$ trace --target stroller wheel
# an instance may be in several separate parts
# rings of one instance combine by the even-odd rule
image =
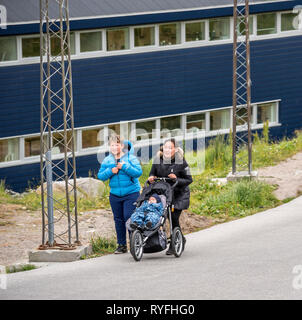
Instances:
[[[183,236],[181,231],[179,227],[175,227],[177,228],[174,228],[171,240],[172,249],[174,253],[175,257],[180,257],[183,251]]]
[[[130,242],[130,251],[133,257],[136,261],[140,261],[143,255],[143,238],[142,233],[138,230],[134,230],[136,231],[132,232]]]

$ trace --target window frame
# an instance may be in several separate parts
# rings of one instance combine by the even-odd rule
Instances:
[[[174,48],[180,46],[182,46],[184,42],[183,35],[183,25],[182,21],[177,21],[175,22],[159,23],[158,26],[158,45],[159,49],[164,48]],[[160,26],[165,25],[171,25],[173,24],[178,24],[179,26],[179,39],[180,37],[179,43],[168,45],[161,45],[160,42]],[[176,40],[177,38],[177,33],[176,35]]]
[[[92,55],[100,53],[106,52],[104,45],[104,39],[106,44],[106,39],[105,34],[106,36],[106,32],[103,31],[106,29],[88,29],[90,30],[77,31],[75,35],[75,49],[76,55],[84,56],[85,55]],[[101,33],[102,40],[101,38],[102,49],[100,50],[92,51],[88,51],[82,52],[81,49],[81,45],[80,40],[81,34],[88,33],[94,33],[92,32],[97,32]],[[105,39],[103,38],[105,37]]]
[[[156,28],[157,24],[148,24],[144,25],[130,26],[130,48],[133,50],[140,50],[145,49],[158,47],[159,45],[159,35],[157,35],[157,34],[159,30]],[[154,45],[142,46],[135,46],[135,29],[142,28],[151,28],[153,27],[154,29]]]
[[[23,60],[27,60],[27,61],[39,59],[40,62],[40,53],[39,56],[25,57],[23,57],[23,47],[22,40],[24,39],[39,38],[40,40],[40,36],[38,34],[37,36],[31,35],[23,35],[19,37],[20,44],[19,48],[20,52],[19,53],[21,61]]]
[[[183,42],[186,44],[190,44],[201,43],[208,42],[209,40],[209,19],[200,19],[198,20],[184,21],[184,29]],[[187,24],[198,23],[203,23],[204,21],[205,27],[205,39],[201,40],[190,41],[186,41],[186,26]]]

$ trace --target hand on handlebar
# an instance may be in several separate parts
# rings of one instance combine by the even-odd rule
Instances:
[[[175,174],[172,173],[168,175],[169,178],[174,180],[178,178],[177,177]]]
[[[156,177],[154,176],[150,176],[148,179],[149,183],[153,183],[155,181]]]

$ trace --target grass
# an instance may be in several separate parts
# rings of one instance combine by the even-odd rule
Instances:
[[[36,269],[38,268],[34,265],[30,264],[25,264],[27,265],[21,265],[20,267],[14,266],[12,266],[6,267],[6,273],[13,273],[27,271]]]
[[[92,247],[92,254],[87,256],[82,256],[81,258],[82,260],[85,259],[98,257],[103,255],[112,253],[115,251],[116,247],[116,240],[114,239],[110,239],[104,238],[100,236],[96,236],[91,238],[90,243]]]
[[[228,220],[252,214],[262,210],[274,207],[281,203],[273,194],[274,187],[263,182],[252,180],[243,180],[236,182],[230,182],[223,186],[217,184],[209,180],[202,183],[197,188],[197,186],[192,190],[191,205],[189,210],[197,214]]]

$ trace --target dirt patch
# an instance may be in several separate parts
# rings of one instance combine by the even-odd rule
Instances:
[[[30,211],[20,205],[8,204],[0,204],[0,265],[7,265],[18,262],[25,262],[28,257],[28,250],[38,247],[41,243],[41,239],[42,235],[41,230],[41,211]],[[84,244],[89,243],[90,239],[93,235],[99,235],[106,238],[110,238],[115,237],[115,230],[112,212],[108,210],[99,209],[94,211],[85,212],[79,214],[79,227],[80,241]],[[205,228],[212,224],[210,219],[187,212],[181,214],[180,222],[182,229],[185,234]],[[56,232],[63,232],[66,228],[66,220],[62,219],[56,224]]]
[[[302,192],[302,152],[301,152],[288,159],[279,163],[277,165],[264,168],[258,170],[258,175],[260,180],[263,180],[270,184],[278,186],[274,193],[279,200],[283,200],[289,198],[295,197]]]

